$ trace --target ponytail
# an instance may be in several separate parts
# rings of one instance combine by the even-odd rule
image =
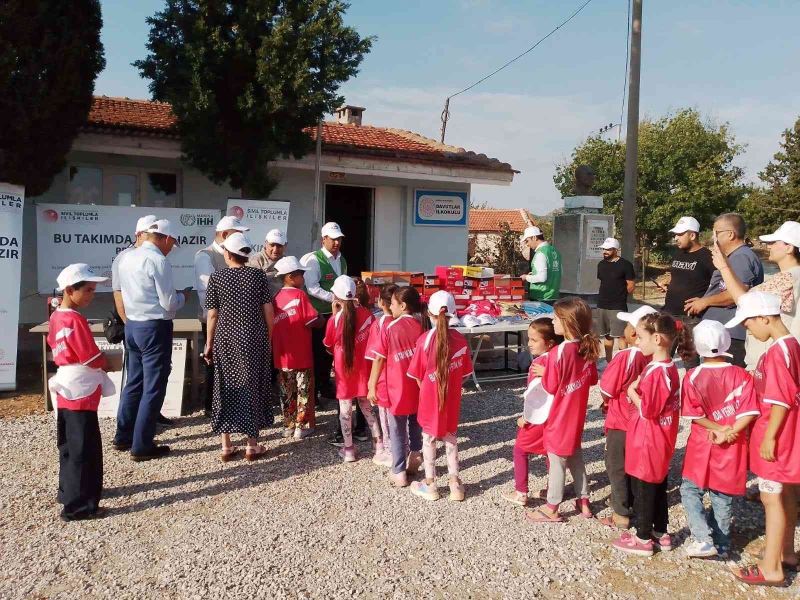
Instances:
[[[569,297],[557,301],[554,305],[554,312],[564,326],[565,338],[578,341],[579,355],[585,360],[591,362],[597,361],[601,352],[601,346],[599,338],[593,331],[592,311],[588,304],[582,299],[574,297]]]
[[[644,316],[640,322],[641,326],[647,331],[652,334],[657,333],[668,340],[671,348],[671,356],[677,352],[682,359],[686,361],[693,359],[696,355],[692,329],[684,325],[682,322],[675,319],[670,315],[665,313],[652,313]]]
[[[344,366],[346,372],[350,372],[354,366],[355,348],[356,326],[356,311],[353,301],[341,301],[342,309],[343,330],[342,333],[342,343],[344,351]]]
[[[444,409],[447,393],[449,370],[450,351],[449,346],[449,318],[446,313],[444,306],[436,317],[436,370],[438,389],[438,401],[439,413]]]
[[[676,337],[676,350],[681,358],[685,362],[690,361],[697,356],[692,333],[691,328],[689,328],[684,326],[678,330]]]

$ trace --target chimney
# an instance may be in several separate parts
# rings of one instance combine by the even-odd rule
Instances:
[[[362,115],[366,108],[350,105],[345,105],[336,110],[337,122],[341,124],[352,124],[356,126],[361,126],[362,122]]]

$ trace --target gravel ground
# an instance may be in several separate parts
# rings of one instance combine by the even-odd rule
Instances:
[[[0,552],[0,598],[196,598],[253,595],[270,598],[574,598],[794,598],[798,593],[798,581],[786,590],[748,589],[734,581],[722,561],[688,561],[679,550],[645,559],[622,556],[607,546],[614,533],[597,522],[575,518],[571,500],[562,509],[570,518],[566,524],[534,524],[523,521],[523,511],[499,498],[513,483],[512,449],[522,387],[508,385],[481,393],[465,392],[459,438],[462,472],[468,499],[461,505],[443,499],[432,504],[387,485],[383,469],[366,460],[343,465],[325,439],[335,415],[331,410],[320,413],[318,434],[304,441],[284,440],[274,428],[267,437],[268,458],[251,464],[242,460],[220,463],[216,438],[210,435],[208,421],[198,414],[180,419],[176,428],[160,435],[159,440],[174,447],[170,458],[139,464],[112,450],[113,420],[103,420],[106,519],[64,525],[58,518],[55,500],[57,464],[52,416],[40,415],[0,420]],[[603,469],[602,415],[591,408],[583,440],[594,511],[604,511],[609,488]],[[735,547],[742,550],[741,560],[749,560],[763,542],[763,512],[759,505],[735,502]],[[679,546],[687,536],[686,520],[678,498],[679,469],[675,467],[670,480],[670,527]],[[532,461],[532,491],[544,487],[546,474],[542,458]],[[439,463],[441,485],[446,485],[443,449]],[[595,388],[590,405],[600,404]],[[679,466],[682,453],[672,462]]]

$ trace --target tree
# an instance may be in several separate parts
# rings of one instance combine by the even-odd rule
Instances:
[[[25,186],[27,196],[41,195],[49,188],[54,176],[64,168],[65,159],[81,126],[86,123],[91,106],[95,79],[105,66],[103,48],[100,38],[102,20],[99,0],[37,0],[4,0],[0,5],[0,90],[0,180]]]
[[[716,215],[734,210],[747,191],[741,182],[743,171],[732,163],[741,150],[726,125],[717,125],[703,120],[697,110],[685,109],[654,121],[645,120],[640,124],[639,151],[639,173],[637,195],[636,226],[639,248],[665,248],[671,237],[669,230],[682,215],[692,215],[708,228]],[[591,165],[597,176],[593,192],[603,196],[605,212],[613,214],[620,226],[624,179],[625,144],[596,136],[589,138],[573,152],[571,159],[557,166],[554,178],[555,185],[563,195],[571,195],[575,168],[582,164]]]
[[[227,183],[253,197],[267,197],[277,183],[267,168],[269,162],[284,156],[302,157],[313,145],[304,129],[315,125],[323,115],[335,111],[345,100],[337,93],[340,85],[356,74],[361,61],[371,48],[372,38],[364,38],[342,22],[348,5],[338,0],[239,0],[233,3],[210,0],[167,0],[166,8],[149,19],[148,57],[134,63],[143,77],[151,79],[150,90],[154,99],[171,103],[176,118],[185,160],[217,183]]]
[[[765,184],[761,187],[752,187],[740,204],[739,209],[747,220],[749,229],[752,235],[772,232],[785,220],[800,220],[800,118],[793,124],[793,127],[783,131],[780,149],[758,177]]]

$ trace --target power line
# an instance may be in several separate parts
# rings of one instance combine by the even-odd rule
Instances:
[[[442,115],[441,140],[443,144],[447,122],[449,118],[449,100],[472,89],[490,78],[531,52],[543,42],[553,35],[555,32],[568,23],[582,11],[593,0],[587,0],[567,18],[529,48],[484,77],[463,89],[447,97]]]
[[[631,28],[631,0],[626,0],[627,8],[626,42],[625,51],[625,74],[623,84],[623,89],[620,113],[620,126],[618,132],[618,142],[622,141],[621,140],[622,127],[626,97],[628,79],[629,59],[630,34]]]

